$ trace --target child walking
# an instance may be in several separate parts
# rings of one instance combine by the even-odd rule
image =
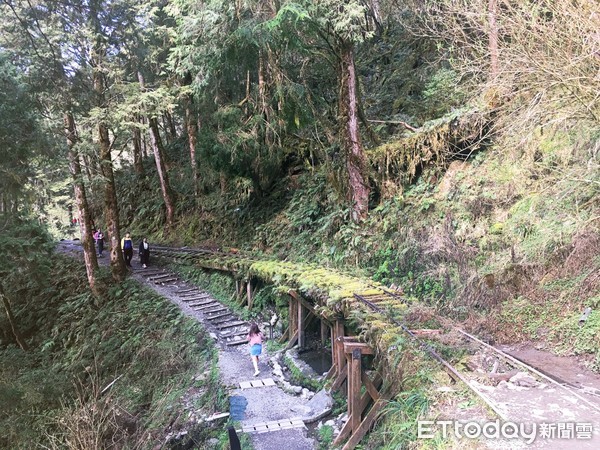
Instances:
[[[263,335],[260,331],[258,326],[256,323],[252,323],[250,329],[247,339],[249,341],[251,358],[255,370],[254,377],[258,376],[260,372],[258,368],[258,364],[259,356],[262,352],[262,347]]]

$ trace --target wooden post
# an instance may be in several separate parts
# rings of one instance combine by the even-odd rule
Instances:
[[[289,300],[288,309],[289,332],[289,336],[290,342],[294,336],[297,336],[298,327],[297,326],[298,313],[297,312],[297,302],[293,296],[290,296]]]
[[[253,302],[252,283],[250,279],[249,279],[247,283],[247,295],[248,309],[251,309],[252,307]]]
[[[336,320],[335,325],[334,323],[336,338],[334,344],[334,350],[336,353],[336,359],[338,363],[338,376],[345,372],[345,368],[346,362],[343,345],[344,331],[344,323],[340,320]]]
[[[362,372],[362,355],[375,353],[367,344],[359,342],[356,337],[350,337],[336,336],[336,343],[341,349],[346,361],[344,374],[340,374],[334,382],[334,386],[340,386],[345,377],[347,382],[348,420],[334,441],[333,446],[338,446],[348,439],[342,450],[351,450],[358,444],[372,425],[389,396],[389,390],[382,394],[378,390],[382,382],[381,377],[376,373],[372,381],[367,374]],[[366,391],[361,395],[362,385],[366,386]],[[339,325],[336,321],[335,328],[339,333]],[[367,409],[370,403],[374,403],[370,410]],[[340,356],[336,353],[336,359]],[[363,412],[366,414],[363,420]]]
[[[305,326],[304,307],[300,301],[294,298],[294,300],[297,304],[298,324],[298,345],[300,349],[305,348],[305,329],[304,331]]]
[[[328,330],[327,331],[328,326],[327,325],[323,319],[321,319],[320,322],[321,344],[324,349],[327,338]]]

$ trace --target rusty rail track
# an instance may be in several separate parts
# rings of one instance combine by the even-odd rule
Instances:
[[[372,302],[357,294],[353,295],[373,311],[384,315],[390,321],[401,329],[415,341],[419,347],[420,347],[437,361],[449,372],[450,376],[461,381],[479,397],[502,419],[506,421],[508,420],[490,398],[478,389],[463,375],[453,366],[436,352],[432,347],[409,330],[407,326],[395,318],[390,316],[382,309]],[[561,383],[539,371],[533,367],[490,345],[478,338],[458,328],[453,329],[479,346],[490,350],[512,367],[519,367],[527,371],[561,389],[585,403],[598,412],[600,412],[600,407],[584,397],[580,395],[572,388]]]

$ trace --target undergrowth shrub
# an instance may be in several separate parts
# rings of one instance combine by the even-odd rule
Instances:
[[[37,445],[55,448],[107,448],[111,446],[141,448],[153,445],[154,439],[161,440],[163,430],[186,426],[176,405],[191,386],[193,374],[212,370],[216,363],[216,353],[211,340],[197,322],[183,316],[177,307],[130,280],[114,286],[107,270],[101,270],[98,282],[108,284],[105,296],[93,302],[82,263],[70,257],[49,253],[50,240],[33,225],[16,223],[14,233],[0,235],[9,246],[0,246],[0,253],[7,249],[11,254],[2,256],[1,261],[12,259],[20,262],[11,270],[5,269],[3,280],[22,280],[17,287],[18,297],[10,296],[15,328],[20,330],[28,349],[24,350],[16,345],[10,326],[4,317],[0,320],[0,425],[3,431],[0,437],[0,447],[19,449]],[[210,414],[222,406],[222,399],[216,395],[220,390],[217,375],[203,379],[198,409]],[[26,272],[35,268],[40,272]]]

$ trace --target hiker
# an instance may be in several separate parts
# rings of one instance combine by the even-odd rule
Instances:
[[[262,352],[262,347],[263,335],[260,331],[258,326],[256,323],[252,323],[250,329],[247,339],[249,341],[251,358],[255,370],[254,377],[258,376],[260,372],[258,368],[258,364],[259,356]]]
[[[94,238],[96,242],[98,249],[98,256],[103,256],[104,242],[104,236],[101,230],[102,229],[97,229],[97,230],[94,235]]]
[[[131,261],[133,257],[133,244],[130,233],[128,231],[123,239],[122,237],[121,243],[121,247],[124,255],[125,262],[128,267],[131,267]]]
[[[148,264],[149,266],[150,248],[146,237],[144,237],[140,243],[139,248],[140,263],[141,263],[143,268],[146,268]]]

